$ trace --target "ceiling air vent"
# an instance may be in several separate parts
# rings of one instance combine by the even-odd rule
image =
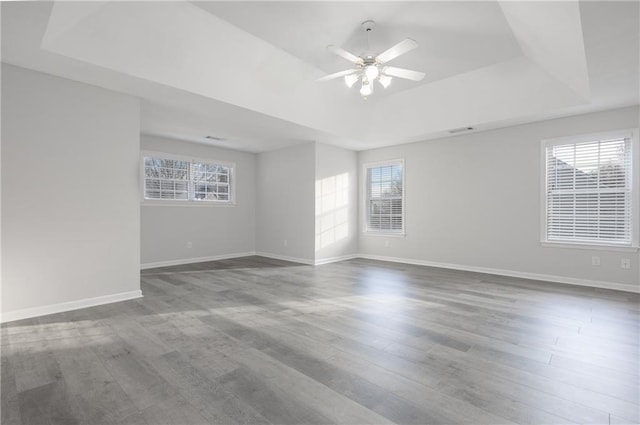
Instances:
[[[219,137],[208,135],[204,137],[207,139],[218,141],[223,141],[227,140],[227,139]]]
[[[462,127],[460,128],[449,130],[450,135],[451,134],[455,134],[470,131],[474,130],[474,128],[472,127]]]

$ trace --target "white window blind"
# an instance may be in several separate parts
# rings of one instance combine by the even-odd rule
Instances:
[[[366,166],[367,196],[367,231],[387,233],[403,233],[404,229],[404,187],[403,164],[400,160],[387,163],[369,166]]]
[[[232,193],[231,189],[233,169],[231,165],[191,160],[174,159],[157,156],[144,156],[144,199],[149,200],[209,202],[220,202],[227,203],[232,201]]]
[[[612,245],[632,245],[632,146],[630,137],[622,137],[574,143],[551,143],[546,146],[546,239],[551,242],[590,243]]]

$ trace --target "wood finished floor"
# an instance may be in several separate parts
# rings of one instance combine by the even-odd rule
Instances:
[[[256,257],[147,270],[141,275],[144,298],[2,325],[2,424],[332,424],[512,424],[638,424],[639,296],[632,294],[466,272],[362,260],[353,260],[315,267]]]

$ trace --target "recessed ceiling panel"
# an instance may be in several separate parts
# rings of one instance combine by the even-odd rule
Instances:
[[[41,47],[51,52],[156,83],[219,100],[234,105],[317,129],[329,128],[336,133],[349,133],[353,122],[364,115],[362,108],[351,108],[350,104],[360,105],[360,98],[351,98],[330,109],[325,106],[331,99],[344,94],[342,87],[322,87],[313,81],[321,75],[320,71],[286,52],[186,2],[110,2],[71,25],[65,23],[66,31],[58,31],[57,19],[68,15],[65,11],[77,7],[75,2],[56,2]],[[342,128],[331,128],[336,125]]]
[[[375,55],[406,38],[414,38],[420,47],[392,61],[393,66],[422,71],[426,73],[425,79],[418,83],[394,79],[392,89],[376,92],[376,96],[387,94],[450,77],[521,56],[522,52],[498,3],[494,2],[194,2],[200,7],[241,29],[258,37],[314,66],[328,74],[349,68],[349,62],[332,54],[325,49],[328,44],[336,44],[357,55],[369,52]],[[362,22],[370,19],[376,22],[375,27],[368,36],[361,26]]]
[[[60,1],[54,2],[3,2],[2,7],[2,61],[144,98],[142,130],[184,140],[200,140],[205,134],[222,135],[234,148],[261,152],[294,143],[316,140],[358,150],[441,137],[454,127],[473,126],[479,130],[554,117],[638,104],[639,7],[637,2],[499,2],[275,2],[193,3],[186,1],[166,1],[85,3]],[[367,101],[339,80],[326,83],[314,82],[320,76],[346,68],[350,64],[326,51],[326,44],[333,43],[359,54],[369,47],[360,23],[367,18],[378,22],[370,38],[371,49],[378,52],[410,36],[421,45],[390,65],[425,71],[427,78],[419,83],[394,79],[389,90],[378,89]]]

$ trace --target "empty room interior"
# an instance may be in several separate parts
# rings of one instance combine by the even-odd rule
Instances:
[[[2,425],[77,424],[229,424],[639,424],[640,282],[640,3],[636,1],[463,1],[363,2],[185,1],[1,1],[1,421]]]

